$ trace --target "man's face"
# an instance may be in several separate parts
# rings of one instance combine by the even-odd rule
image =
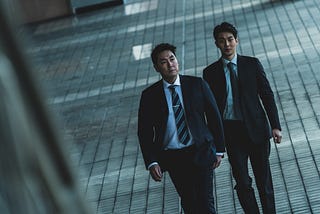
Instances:
[[[232,33],[228,32],[222,32],[218,34],[218,37],[215,43],[216,43],[216,45],[220,50],[223,58],[230,60],[233,58],[236,53],[236,48],[238,44],[238,39],[234,37]]]
[[[156,64],[154,66],[155,70],[160,73],[163,79],[170,83],[173,83],[176,79],[179,72],[179,65],[177,60],[174,54],[169,50],[164,50],[166,51],[162,51],[158,56]]]

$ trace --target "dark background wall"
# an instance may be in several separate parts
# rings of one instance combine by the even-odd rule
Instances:
[[[29,23],[42,21],[50,19],[68,15],[72,14],[72,10],[70,0],[5,0],[8,7],[10,15],[13,17],[19,16],[18,18],[24,23]]]

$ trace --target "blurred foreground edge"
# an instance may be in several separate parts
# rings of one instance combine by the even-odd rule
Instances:
[[[9,17],[6,10],[6,5],[0,0],[0,120],[0,214],[12,213],[17,214],[21,213],[26,214],[48,213],[61,214],[71,214],[75,213],[80,214],[90,213],[87,204],[84,202],[82,194],[74,177],[71,166],[69,166],[70,161],[61,146],[62,142],[54,127],[40,93],[36,86],[38,86],[34,77],[27,59],[23,51],[23,46],[19,43],[15,30],[15,23]]]

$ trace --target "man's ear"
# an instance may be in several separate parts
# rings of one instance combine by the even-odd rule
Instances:
[[[158,68],[156,64],[153,64],[153,66],[157,73],[158,72],[159,72]]]
[[[215,44],[217,48],[218,46],[217,41],[215,39],[214,41],[214,45]]]

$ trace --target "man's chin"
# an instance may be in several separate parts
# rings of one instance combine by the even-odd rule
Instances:
[[[176,71],[171,71],[169,75],[173,77],[173,76],[177,76],[178,74],[178,72]]]
[[[230,58],[234,58],[232,57],[236,54],[232,52],[227,52],[226,54],[226,51],[223,55],[223,57],[229,59]]]

